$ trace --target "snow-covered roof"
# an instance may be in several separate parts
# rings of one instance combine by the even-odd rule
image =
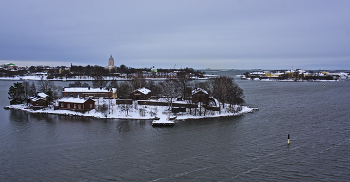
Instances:
[[[193,90],[192,91],[192,95],[198,93],[198,92],[202,92],[206,94],[208,94],[208,92],[201,88],[197,88]]]
[[[152,91],[144,87],[136,90],[134,91],[138,91],[146,95]]]
[[[253,72],[249,74],[256,75],[263,75],[267,73],[264,72]]]
[[[103,89],[99,88],[95,88],[83,87],[67,87],[69,88],[64,88],[63,92],[109,92],[109,90],[102,88]]]
[[[78,103],[86,103],[84,102],[88,100],[89,99],[79,98],[65,97],[60,99],[59,98],[58,102],[63,102]]]
[[[117,93],[117,89],[115,88],[111,88],[113,93]]]
[[[48,95],[44,93],[40,92],[42,93],[38,93],[37,96],[42,98],[46,98]]]
[[[41,93],[38,93],[36,97],[30,97],[31,100],[35,102],[36,101],[41,100],[45,100],[48,95],[44,93],[40,92]]]
[[[34,101],[42,100],[46,100],[44,98],[36,97],[30,97],[31,101],[36,102]]]

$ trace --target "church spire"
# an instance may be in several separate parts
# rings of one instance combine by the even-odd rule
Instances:
[[[114,60],[112,56],[113,55],[111,55],[108,61],[108,66],[112,66],[113,68],[114,64]]]

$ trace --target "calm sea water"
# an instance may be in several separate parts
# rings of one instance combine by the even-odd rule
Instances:
[[[7,90],[14,83],[10,81],[0,81],[0,113],[2,117],[0,123],[0,181],[350,181],[350,128],[349,121],[350,81],[334,82],[263,82],[235,80],[244,91],[248,106],[259,107],[259,111],[241,116],[228,118],[183,121],[170,128],[152,128],[151,121],[135,121],[74,118],[53,115],[31,114],[20,111],[2,109],[9,104]],[[286,145],[288,133],[291,137],[290,145]],[[231,75],[230,71],[222,74]]]

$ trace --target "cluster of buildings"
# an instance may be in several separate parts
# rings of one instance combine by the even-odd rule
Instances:
[[[104,98],[109,99],[117,98],[117,92],[116,88],[107,89],[103,88],[77,87],[67,87],[69,88],[64,88],[62,92],[63,98],[57,100],[59,110],[60,109],[72,110],[81,111],[86,111],[90,110],[95,109],[95,103],[94,99]],[[39,93],[34,97],[30,98],[28,103],[30,103],[32,107],[37,108],[39,108],[46,107],[46,103],[47,95],[43,93]]]
[[[4,63],[6,64],[2,64],[0,67],[0,70],[13,70],[18,69],[18,66],[14,65],[16,64],[10,63]]]
[[[84,111],[88,111],[96,108],[95,100],[101,98],[106,99],[110,99],[117,104],[132,104],[132,101],[135,100],[149,101],[151,98],[151,90],[145,88],[141,88],[134,91],[129,95],[129,99],[117,99],[117,92],[116,88],[106,89],[102,88],[78,87],[71,87],[65,88],[62,92],[63,98],[56,100],[56,108],[61,110]],[[192,103],[196,103],[200,102],[207,106],[210,99],[208,94],[204,89],[198,88],[192,91]],[[46,103],[47,95],[44,93],[38,93],[35,97],[31,97],[28,101],[33,108],[43,108],[47,106],[47,101]],[[156,106],[155,102],[151,103]],[[162,103],[166,105],[166,103]],[[163,106],[162,104],[159,105]]]
[[[255,71],[241,75],[241,79],[256,79],[254,80],[273,79],[277,80],[284,79],[295,79],[306,80],[325,79],[330,79],[335,80],[342,79],[346,79],[350,76],[349,75],[348,73],[340,72],[335,72],[321,71],[315,72],[311,71],[307,71],[299,69],[295,69],[297,70],[276,71]]]
[[[111,54],[108,60],[108,64],[106,67],[92,66],[89,65],[85,67],[71,65],[70,67],[64,66],[59,66],[55,67],[49,66],[33,66],[19,67],[12,63],[7,63],[0,66],[0,76],[5,78],[9,77],[13,77],[20,76],[23,80],[38,79],[32,76],[40,77],[40,79],[64,80],[64,78],[75,79],[81,79],[91,80],[91,76],[97,72],[102,74],[106,80],[111,80],[116,78],[129,79],[138,77],[142,76],[144,78],[176,78],[178,75],[178,71],[174,69],[166,69],[146,68],[139,69],[137,68],[129,68],[124,65],[119,68],[115,65],[114,59]],[[192,69],[188,69],[188,75],[194,77],[203,77],[203,74],[199,72],[196,72]],[[103,69],[102,73],[100,68]]]

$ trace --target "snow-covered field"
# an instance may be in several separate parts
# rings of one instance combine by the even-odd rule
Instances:
[[[221,112],[217,111],[211,111],[207,110],[204,116],[204,109],[201,109],[202,113],[199,113],[200,109],[198,107],[196,111],[192,108],[191,115],[189,109],[185,112],[181,112],[176,114],[172,113],[168,110],[169,106],[161,106],[139,105],[135,102],[131,105],[122,104],[116,105],[114,99],[95,99],[96,108],[104,104],[108,106],[107,111],[103,113],[94,109],[83,113],[74,111],[66,110],[56,110],[52,107],[34,110],[24,104],[7,106],[6,108],[12,109],[16,109],[26,111],[32,113],[40,113],[53,114],[75,116],[88,117],[99,118],[122,119],[153,119],[156,117],[166,120],[169,117],[177,117],[177,120],[195,119],[208,118],[223,117],[234,116],[240,115],[246,113],[252,112],[257,108],[250,108],[246,106],[233,106],[237,110],[234,112],[228,111],[230,106],[226,106],[225,109],[221,109]]]

